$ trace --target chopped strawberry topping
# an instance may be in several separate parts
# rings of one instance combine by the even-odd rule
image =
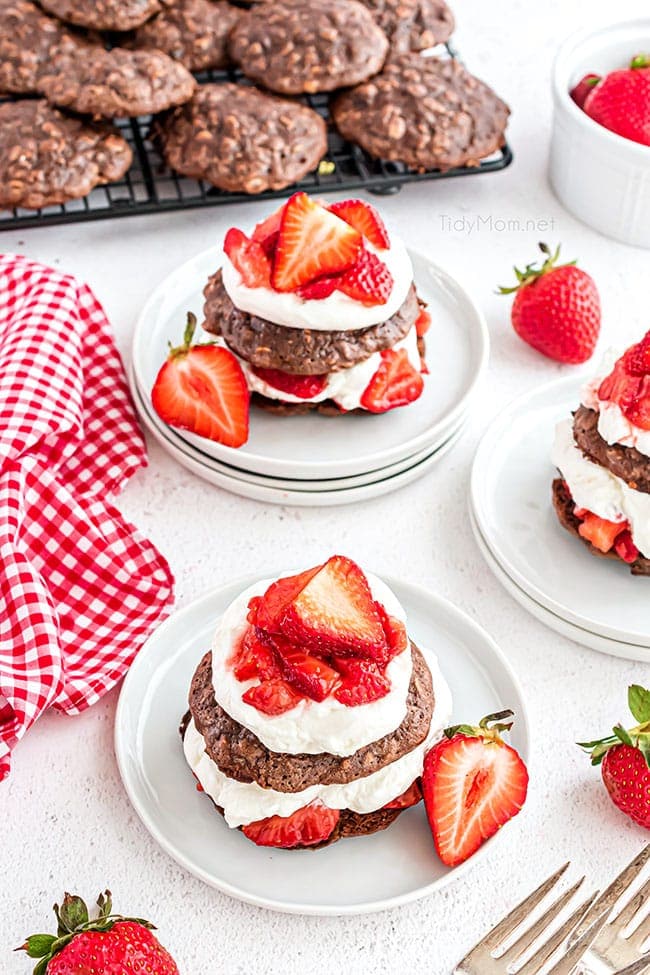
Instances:
[[[319,803],[313,803],[296,811],[288,817],[274,816],[242,826],[242,832],[257,845],[282,848],[291,848],[301,846],[313,846],[323,842],[330,837],[340,819],[340,811],[331,809]]]
[[[418,317],[415,323],[416,333],[418,337],[423,337],[428,331],[431,325],[431,314],[425,309],[427,308],[421,306]]]
[[[343,676],[340,684],[334,692],[334,696],[339,702],[349,706],[356,706],[373,702],[385,696],[390,690],[390,681],[380,669],[378,665],[372,661],[353,658],[336,658],[337,667],[341,670]]]
[[[279,655],[280,666],[285,680],[299,693],[319,702],[327,697],[340,680],[339,673],[317,657],[311,656],[299,650]]]
[[[394,283],[393,277],[384,263],[371,251],[363,250],[355,264],[341,276],[338,285],[338,289],[356,301],[367,306],[386,304],[391,294]]]
[[[305,300],[321,300],[330,296],[338,287],[340,278],[338,275],[319,278],[314,281],[299,287],[296,291],[297,295]]]
[[[580,535],[588,541],[601,552],[606,553],[612,549],[619,534],[628,528],[628,522],[613,522],[603,519],[591,512],[586,512],[578,530]]]
[[[635,563],[640,553],[633,540],[629,530],[624,530],[617,538],[614,547],[616,552],[622,560],[629,564]]]
[[[249,603],[249,609],[253,612],[252,605],[255,601],[255,611],[254,620],[249,620],[262,629],[271,632],[279,632],[279,623],[286,609],[291,602],[320,570],[323,566],[318,566],[314,568],[290,577],[282,578],[270,585],[262,597],[257,597]]]
[[[422,791],[418,780],[415,780],[409,788],[403,793],[384,806],[385,809],[404,809],[418,804],[422,799]]]
[[[230,662],[234,674],[238,681],[242,682],[257,678],[263,681],[271,678],[280,676],[280,670],[275,660],[272,650],[259,640],[254,627],[248,626]]]
[[[408,638],[405,624],[400,620],[395,617],[389,615],[381,603],[376,602],[375,607],[379,615],[387,642],[387,653],[385,659],[386,664],[391,659],[404,651],[408,645]]]
[[[286,681],[280,678],[271,678],[251,687],[242,695],[242,700],[254,707],[261,712],[270,716],[276,716],[292,709],[302,700],[302,696],[295,691]]]
[[[334,203],[328,209],[357,230],[373,245],[379,249],[390,249],[390,240],[384,223],[376,209],[371,204],[359,199],[353,199]]]
[[[322,393],[327,383],[328,374],[315,375],[297,375],[284,372],[280,370],[257,367],[252,367],[253,373],[276,390],[304,399],[310,399]]]
[[[280,208],[264,220],[256,225],[252,234],[252,239],[260,244],[269,258],[273,258],[279,234],[282,217],[284,210],[284,203]]]
[[[224,242],[224,250],[233,265],[239,273],[245,286],[249,288],[270,288],[271,282],[271,262],[262,245],[255,240],[250,239],[241,231],[236,228],[232,228],[227,232]]]
[[[410,362],[406,349],[402,348],[396,351],[392,349],[383,351],[381,364],[361,397],[361,405],[370,412],[379,413],[407,405],[419,398],[424,388],[424,382],[421,375]]]
[[[650,331],[640,342],[633,346],[616,362],[612,371],[602,382],[598,391],[599,399],[616,403],[621,411],[632,424],[644,430],[650,430]]]

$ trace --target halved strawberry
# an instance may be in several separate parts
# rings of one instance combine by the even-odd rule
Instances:
[[[288,849],[299,846],[312,846],[323,842],[330,837],[340,818],[340,811],[329,808],[319,803],[313,803],[296,811],[288,817],[274,816],[242,826],[242,832],[257,845]]]
[[[381,217],[377,211],[371,204],[359,199],[352,199],[335,203],[329,206],[330,211],[334,213],[357,230],[372,244],[379,249],[390,249],[390,241],[387,230]]]
[[[276,716],[292,709],[303,699],[286,681],[280,678],[271,678],[249,688],[242,696],[242,700],[259,711],[270,716]]]
[[[423,337],[428,331],[431,325],[431,316],[424,306],[420,306],[420,311],[415,323],[416,333],[418,337]]]
[[[224,242],[224,251],[240,275],[245,286],[249,288],[271,288],[271,262],[262,245],[258,241],[248,238],[240,229],[232,228],[227,232]]]
[[[335,658],[335,665],[340,669],[342,676],[340,685],[334,690],[334,697],[342,704],[352,707],[370,703],[387,695],[392,687],[389,680],[374,661],[351,658]]]
[[[578,528],[580,536],[587,540],[596,548],[603,553],[607,553],[613,548],[618,535],[629,527],[627,522],[612,522],[601,518],[588,510]]]
[[[634,542],[631,534],[629,530],[624,530],[617,538],[614,546],[615,550],[621,559],[630,565],[635,562],[639,556],[639,551]]]
[[[310,399],[322,393],[327,383],[328,374],[315,375],[297,375],[284,372],[280,370],[257,367],[252,367],[253,373],[275,389],[303,399]]]
[[[281,633],[292,642],[303,646],[313,653],[329,653],[370,657],[386,654],[387,642],[366,577],[358,565],[348,558],[335,555],[326,562],[285,606],[275,623]]]
[[[422,799],[422,791],[418,780],[415,780],[409,788],[390,802],[386,804],[383,808],[388,809],[404,809],[418,804]]]
[[[284,679],[298,692],[317,702],[324,700],[331,692],[340,680],[339,673],[319,658],[307,654],[298,649],[278,654],[278,660]]]
[[[424,382],[421,375],[410,362],[406,349],[391,349],[381,352],[382,361],[361,398],[361,406],[370,412],[382,413],[394,408],[405,406],[419,398],[424,388]]]
[[[151,394],[152,406],[164,422],[231,447],[239,447],[247,441],[249,429],[249,406],[250,396],[245,376],[237,359],[228,349],[211,343],[191,345],[196,325],[196,317],[188,312],[183,346],[170,349],[167,360],[158,372]]]
[[[370,306],[385,304],[390,296],[394,285],[394,280],[386,265],[371,251],[363,250],[355,264],[346,271],[341,277],[337,287],[342,292],[363,305]]]
[[[448,866],[456,866],[468,858],[503,825],[520,811],[526,799],[528,783],[527,769],[518,753],[501,739],[499,732],[510,729],[511,724],[501,724],[502,720],[512,716],[511,710],[483,718],[478,727],[461,725],[445,730],[445,738],[431,749],[425,757],[422,786],[426,810],[436,849],[442,862]]]
[[[304,300],[321,300],[330,296],[338,287],[340,276],[325,276],[303,285],[296,289],[296,294]]]
[[[279,632],[280,621],[286,609],[291,602],[321,569],[320,565],[293,576],[282,578],[271,584],[262,597],[254,597],[249,603],[249,611],[255,607],[254,619],[248,619],[261,629],[274,633]]]
[[[230,661],[233,672],[238,681],[243,682],[257,677],[262,681],[275,677],[281,676],[279,667],[271,649],[264,645],[258,638],[254,627],[249,626],[240,640]]]
[[[289,199],[283,213],[275,255],[272,277],[273,288],[280,291],[291,291],[319,277],[347,269],[354,264],[361,251],[363,240],[358,231],[312,200],[303,192],[298,192]]]
[[[253,240],[259,243],[268,257],[272,259],[277,245],[284,206],[284,203],[281,207],[264,220],[256,225],[251,236]]]

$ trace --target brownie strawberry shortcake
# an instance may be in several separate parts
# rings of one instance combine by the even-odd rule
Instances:
[[[388,232],[376,209],[363,200],[347,200],[328,205],[299,192],[253,229],[250,236],[234,227],[225,235],[222,267],[210,278],[205,289],[204,328],[215,335],[238,359],[255,404],[278,413],[317,411],[336,414],[354,411],[381,413],[411,403],[420,397],[424,388],[423,337],[431,321],[423,303],[416,295],[411,261],[403,242]]]
[[[621,560],[629,565],[633,575],[650,575],[650,331],[642,340],[617,358],[615,353],[609,353],[600,374],[584,387],[581,404],[571,420],[563,421],[557,426],[552,458],[561,475],[553,483],[553,502],[561,525],[584,541],[593,554]]]
[[[431,651],[416,646],[408,636],[404,610],[390,588],[346,557],[334,556],[323,564],[294,575],[255,584],[234,600],[218,624],[211,646],[195,670],[189,693],[189,710],[180,726],[186,759],[199,784],[232,828],[238,828],[257,845],[290,848],[323,846],[341,838],[372,833],[390,825],[403,810],[421,801],[420,781],[426,752],[441,739],[451,711],[451,694]]]

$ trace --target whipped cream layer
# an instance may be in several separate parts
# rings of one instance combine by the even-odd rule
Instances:
[[[235,307],[250,314],[287,327],[320,331],[348,331],[360,329],[386,321],[396,313],[404,302],[413,281],[413,269],[406,247],[400,239],[391,234],[391,247],[386,250],[378,250],[366,241],[366,248],[376,254],[388,268],[393,278],[393,287],[387,303],[367,307],[339,291],[335,291],[327,298],[316,300],[304,300],[293,292],[279,292],[265,288],[249,288],[244,285],[241,276],[224,252],[223,257],[222,273],[224,287]]]
[[[598,412],[598,432],[608,445],[617,444],[627,447],[633,447],[646,456],[650,457],[650,431],[635,426],[623,413],[616,403],[600,399],[597,394],[603,380],[609,376],[621,354],[613,349],[608,349],[604,356],[598,374],[583,387],[581,401],[585,407]]]
[[[275,815],[287,816],[316,800],[333,809],[349,809],[358,813],[368,813],[379,809],[403,793],[422,772],[425,753],[440,738],[450,719],[452,707],[451,692],[439,669],[435,655],[428,651],[421,650],[432,675],[435,701],[430,729],[426,740],[400,759],[369,775],[345,784],[315,785],[296,793],[284,793],[260,787],[257,783],[243,783],[226,776],[205,752],[205,742],[192,721],[188,726],[184,740],[184,750],[187,762],[207,795],[224,810],[224,816],[228,825],[233,828]]]
[[[324,752],[340,756],[349,756],[360,748],[395,731],[406,717],[407,700],[412,668],[411,645],[389,662],[386,672],[392,688],[384,697],[370,703],[351,707],[344,705],[331,696],[320,702],[304,699],[288,712],[275,716],[266,715],[244,701],[241,696],[258,681],[238,681],[228,663],[235,648],[249,624],[246,619],[248,603],[253,596],[262,595],[275,579],[258,582],[244,592],[231,604],[218,624],[212,643],[212,672],[215,697],[220,706],[236,721],[251,731],[269,750],[291,754],[316,754]],[[391,590],[377,577],[366,574],[374,599],[382,603],[389,614],[403,621],[407,618],[403,608]]]
[[[551,456],[554,464],[560,471],[570,490],[576,506],[590,511],[602,518],[615,523],[629,521],[632,539],[642,555],[650,558],[650,495],[633,490],[611,472],[587,459],[576,444],[573,435],[572,421],[568,419],[558,424]]]
[[[376,352],[367,359],[349,368],[328,374],[327,381],[322,391],[313,397],[305,398],[281,391],[270,385],[254,373],[249,364],[244,359],[239,359],[250,389],[268,398],[290,403],[316,403],[332,399],[344,410],[353,410],[361,407],[361,398],[382,361],[381,353]],[[417,333],[414,326],[406,336],[392,347],[395,350],[406,349],[409,360],[415,369],[420,372],[422,366],[417,343]]]

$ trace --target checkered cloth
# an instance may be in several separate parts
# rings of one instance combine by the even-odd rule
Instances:
[[[11,748],[49,705],[68,714],[76,714],[99,700],[124,674],[145,638],[170,608],[174,580],[165,559],[108,500],[146,460],[146,450],[130,399],[122,365],[105,314],[90,290],[72,278],[21,257],[0,255],[0,781],[8,774]]]

